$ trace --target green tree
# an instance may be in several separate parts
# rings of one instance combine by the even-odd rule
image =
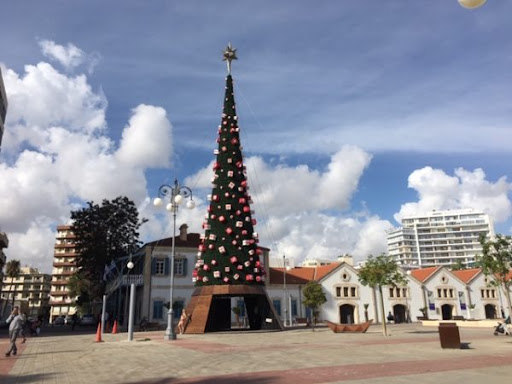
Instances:
[[[69,281],[68,288],[79,298],[77,304],[81,307],[87,307],[91,303],[100,299],[105,292],[105,285],[103,278],[105,267],[118,258],[125,256],[136,249],[140,245],[138,229],[147,219],[139,219],[138,210],[133,202],[126,197],[118,197],[111,201],[104,199],[100,205],[88,202],[86,207],[70,213],[73,221],[73,231],[75,235],[75,244],[77,255],[77,271],[74,278]]]
[[[14,304],[16,292],[15,286],[13,284],[14,279],[16,279],[19,275],[21,270],[20,267],[20,261],[18,260],[9,260],[5,265],[5,275],[10,278],[11,278],[11,282],[8,297],[11,296],[12,291],[14,286],[14,293],[12,296],[12,306],[14,306]],[[2,316],[3,318],[5,314],[5,310],[7,306],[9,298],[4,302],[4,306],[2,312]]]
[[[306,307],[310,308],[313,314],[313,325],[316,325],[320,306],[327,301],[326,296],[321,286],[318,282],[313,280],[307,283],[303,290],[303,294],[304,298],[303,302]]]
[[[401,272],[395,260],[390,256],[383,254],[382,255],[375,257],[370,256],[363,267],[359,270],[359,279],[362,285],[369,286],[374,289],[377,288],[379,292],[381,315],[384,336],[388,336],[385,318],[383,292],[382,287],[387,286],[407,285],[407,281]]]
[[[454,271],[467,269],[467,266],[463,264],[464,263],[460,260],[458,260],[453,264],[451,266],[451,270]]]
[[[510,270],[512,266],[512,237],[508,236],[504,236],[499,234],[493,239],[488,240],[483,233],[479,239],[482,246],[482,255],[477,257],[477,264],[481,267],[484,274],[490,278],[490,285],[496,286],[504,290],[506,296],[508,309],[508,314],[512,316],[512,308],[510,290],[512,283],[512,274]]]

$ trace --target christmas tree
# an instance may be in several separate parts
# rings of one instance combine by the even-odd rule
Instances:
[[[231,74],[231,61],[237,59],[235,50],[229,44],[224,53],[224,58],[228,65],[228,75],[226,79],[225,96],[221,124],[218,128],[218,147],[214,152],[216,159],[213,167],[212,192],[208,197],[210,202],[203,226],[204,230],[204,235],[201,242],[193,275],[193,279],[196,286],[214,285],[238,285],[242,284],[257,285],[264,285],[265,271],[259,258],[261,251],[257,246],[258,236],[254,229],[256,221],[252,216],[250,205],[252,201],[249,193],[246,170],[243,160],[242,149],[240,141],[240,131],[236,111],[233,88],[233,80]]]

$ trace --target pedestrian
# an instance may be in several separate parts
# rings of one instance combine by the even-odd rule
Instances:
[[[75,327],[78,322],[78,316],[76,312],[72,315],[72,331],[74,331]]]
[[[27,323],[27,318],[25,313],[21,311],[20,316],[22,319],[22,327],[19,334],[22,338],[22,344],[26,342],[26,337],[25,330]]]
[[[184,308],[182,311],[178,325],[178,329],[180,334],[183,334],[185,331],[186,327],[188,324],[189,317],[186,312]]]
[[[394,321],[394,317],[391,311],[390,310],[387,317],[388,323],[390,323]]]
[[[15,306],[10,316],[6,319],[6,323],[10,324],[9,329],[9,347],[4,356],[8,357],[12,354],[16,356],[17,352],[16,340],[22,327],[23,320],[19,312],[19,307]]]

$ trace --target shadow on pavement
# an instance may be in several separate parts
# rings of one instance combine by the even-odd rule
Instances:
[[[54,375],[50,374],[31,374],[33,375],[14,376],[10,376],[0,375],[0,382],[3,384],[11,384],[17,383],[15,384],[36,383],[44,382],[49,379]]]
[[[228,375],[215,377],[206,377],[191,379],[182,379],[169,377],[161,379],[139,381],[130,383],[131,384],[224,384],[232,382],[232,383],[257,384],[269,384],[281,382],[282,384],[282,378],[278,376],[269,376],[253,377],[259,373],[253,374]]]

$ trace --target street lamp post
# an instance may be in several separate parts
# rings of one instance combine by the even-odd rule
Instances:
[[[133,330],[134,316],[135,288],[135,284],[133,283],[131,284],[130,285],[130,297],[129,310],[128,331],[128,341],[133,341]],[[131,260],[127,263],[127,267],[129,271],[128,273],[133,269],[134,265],[134,264]]]
[[[164,340],[176,340],[176,334],[174,329],[173,308],[174,274],[175,247],[176,227],[176,215],[180,204],[187,198],[189,199],[186,205],[188,209],[193,209],[195,207],[195,203],[192,197],[192,190],[188,187],[180,185],[176,178],[172,186],[168,185],[162,185],[159,189],[159,196],[154,201],[154,205],[158,207],[163,205],[163,198],[168,198],[169,202],[166,206],[166,210],[173,213],[173,231],[171,251],[170,286],[169,298],[170,296],[169,305],[167,327],[164,336]]]
[[[283,292],[284,298],[283,302],[284,312],[284,325],[286,328],[287,324],[287,314],[288,310],[287,299],[286,278],[286,259],[284,253],[283,255]]]

